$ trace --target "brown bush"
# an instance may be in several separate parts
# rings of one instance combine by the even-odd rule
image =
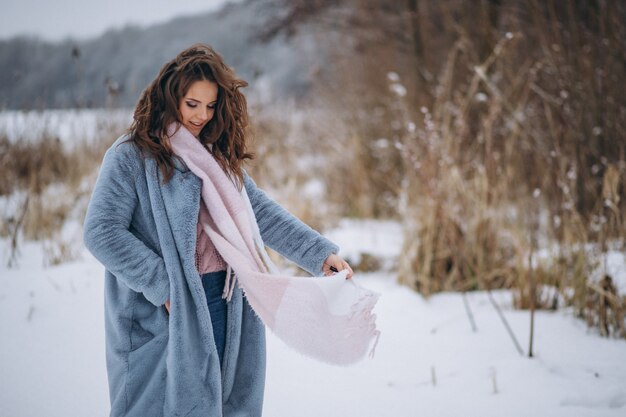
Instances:
[[[115,132],[121,132],[123,128],[113,126],[109,123],[103,122],[100,136],[92,142],[78,140],[70,146],[64,145],[59,138],[45,131],[40,137],[33,139],[18,138],[11,141],[6,134],[0,134],[1,163],[0,168],[0,196],[13,199],[14,204],[3,213],[0,219],[0,235],[11,240],[12,251],[9,258],[9,266],[15,265],[18,260],[20,239],[47,241],[45,253],[49,254],[48,263],[54,264],[70,259],[69,254],[76,254],[60,236],[60,231],[70,218],[82,221],[88,198],[91,193],[91,185],[105,151],[116,137]]]
[[[336,129],[345,144],[342,148],[352,164],[332,170],[351,202],[359,202],[357,214],[395,216],[405,224],[405,244],[399,263],[399,280],[426,294],[441,290],[515,288],[519,307],[550,307],[554,302],[542,299],[543,288],[556,288],[567,305],[580,306],[589,302],[588,282],[601,265],[587,248],[596,247],[602,254],[610,246],[623,251],[626,237],[626,142],[624,138],[626,96],[620,93],[626,74],[626,8],[622,2],[603,2],[514,0],[473,2],[417,0],[392,4],[378,0],[358,0],[348,4],[376,6],[341,10],[352,18],[338,30],[324,35],[331,41],[345,40],[331,57],[337,77],[320,75],[321,96],[345,129]],[[553,261],[536,269],[528,259],[537,259],[537,250],[558,247]]]

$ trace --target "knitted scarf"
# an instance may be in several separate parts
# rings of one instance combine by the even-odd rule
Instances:
[[[244,186],[240,192],[214,158],[184,126],[174,123],[168,130],[173,152],[184,161],[188,168],[202,180],[200,223],[217,250],[229,267],[223,297],[229,300],[236,280],[248,302],[262,322],[280,339],[296,351],[327,363],[342,365],[351,364],[361,359],[368,351],[372,358],[381,332],[376,329],[375,316],[372,312],[379,295],[356,284],[354,278],[346,280],[347,271],[342,271],[329,277],[294,277],[280,274],[267,255],[250,201]],[[231,267],[234,274],[231,278]]]

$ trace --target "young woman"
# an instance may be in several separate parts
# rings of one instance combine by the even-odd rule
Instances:
[[[315,288],[319,281],[332,281],[338,275],[345,285],[353,270],[337,253],[338,247],[295,218],[260,190],[242,168],[243,161],[252,157],[246,148],[247,107],[241,88],[246,86],[210,47],[196,44],[168,62],[140,97],[129,132],[118,139],[106,153],[85,219],[84,238],[86,246],[105,267],[105,318],[107,366],[112,416],[261,416],[265,374],[265,323],[303,352],[347,363],[356,355],[340,358],[342,351],[354,351],[377,334],[370,311],[372,303],[358,315],[364,318],[363,333],[351,330],[339,338],[324,328],[348,328],[347,322],[329,325],[336,315],[331,311],[321,324],[295,323],[281,311],[298,317],[297,307],[310,299],[296,288],[305,283],[313,300],[320,293]],[[339,273],[333,277],[297,280],[272,276],[262,245],[269,246],[314,275]],[[315,300],[316,306],[303,308],[315,316],[326,304]],[[329,355],[324,351],[337,338],[337,350]]]

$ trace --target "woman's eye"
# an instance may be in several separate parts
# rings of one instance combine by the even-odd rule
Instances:
[[[195,103],[187,102],[188,107],[193,108],[197,107],[196,106],[196,104]]]

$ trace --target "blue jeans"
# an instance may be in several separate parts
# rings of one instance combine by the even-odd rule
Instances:
[[[227,307],[226,300],[222,299],[222,294],[225,282],[226,271],[219,271],[215,272],[210,272],[202,275],[201,280],[205,293],[213,329],[214,337],[220,362],[222,364],[224,354],[225,346],[227,318]]]

